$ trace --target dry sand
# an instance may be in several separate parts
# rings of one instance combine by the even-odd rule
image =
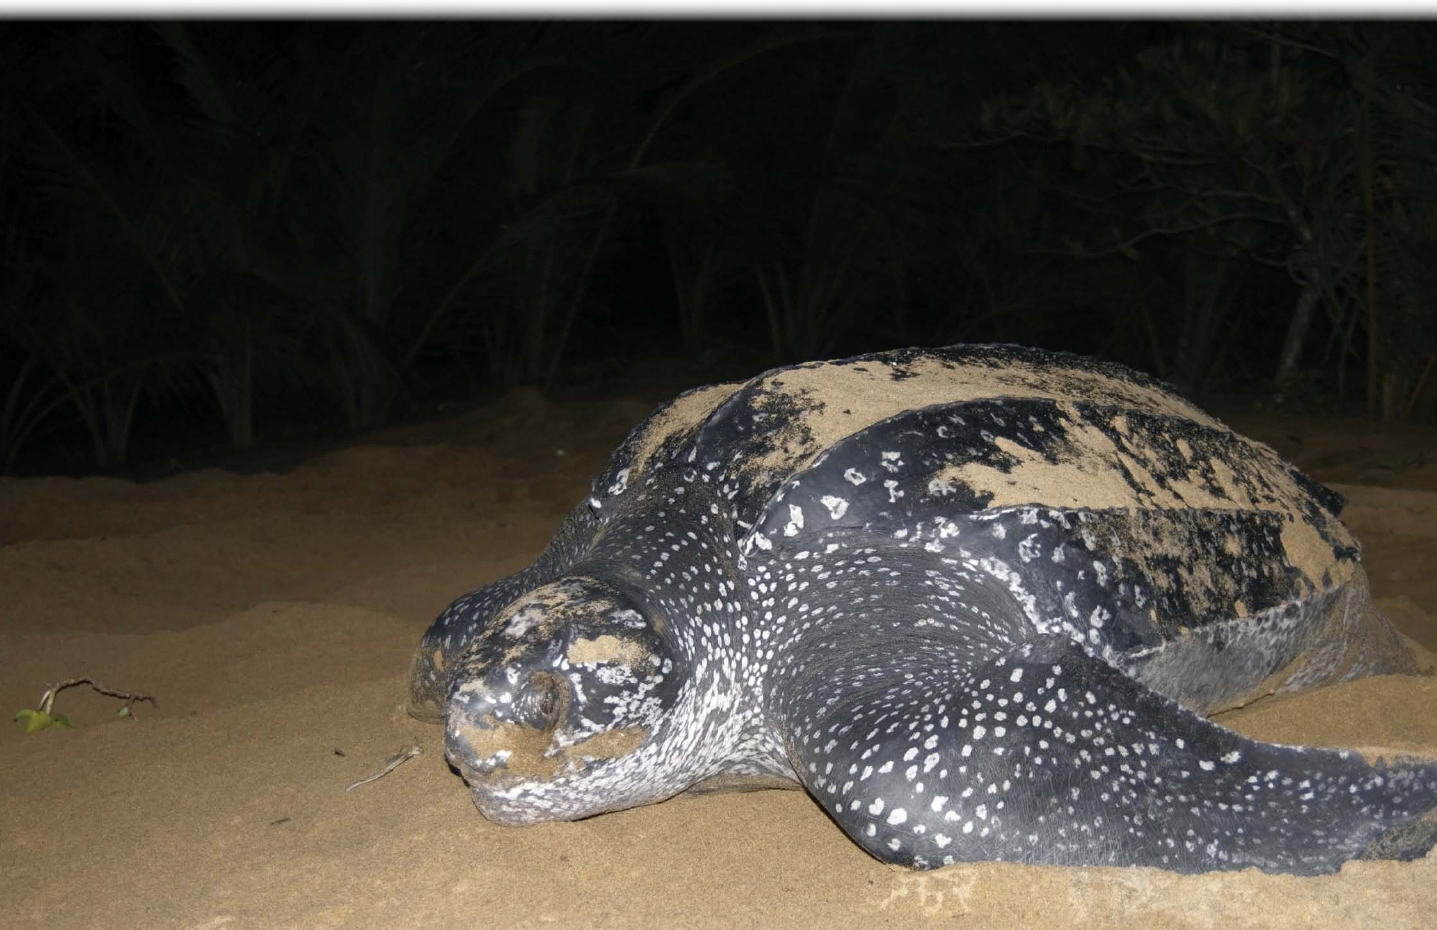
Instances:
[[[870,860],[802,792],[772,791],[687,798],[576,823],[507,829],[484,822],[442,757],[439,731],[403,713],[409,654],[432,617],[459,593],[518,568],[536,553],[628,427],[649,409],[641,402],[553,404],[523,392],[468,417],[392,431],[278,474],[243,477],[210,469],[142,486],[107,479],[0,482],[0,710],[33,707],[46,685],[77,674],[159,697],[132,722],[116,718],[117,701],[74,688],[58,700],[78,728],[0,736],[0,925],[18,928],[111,928],[532,927],[1222,927],[1434,927],[1437,913],[1437,853],[1415,863],[1352,863],[1332,877],[1297,878],[1249,872],[1184,877],[1148,869],[1061,869],[982,864],[918,875]],[[1380,605],[1411,636],[1437,649],[1437,430],[1380,431],[1369,425],[1248,416],[1238,424],[1328,480],[1342,481]],[[1228,713],[1221,722],[1263,739],[1437,754],[1437,679],[1382,677]],[[380,781],[344,791],[411,742],[425,752]]]

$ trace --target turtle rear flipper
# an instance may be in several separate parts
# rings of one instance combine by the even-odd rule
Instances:
[[[1387,859],[1407,861],[1423,857],[1437,845],[1437,806],[1423,814],[1392,827],[1379,835],[1355,858],[1364,859]]]
[[[901,682],[828,704],[820,718],[803,722],[791,736],[796,768],[811,791],[840,825],[868,851],[882,860],[922,868],[962,861],[996,860],[1065,865],[1144,865],[1186,872],[1247,868],[1302,874],[1330,873],[1352,858],[1414,858],[1437,842],[1437,762],[1373,767],[1355,753],[1258,743],[1211,723],[1092,657],[1065,637],[1043,635],[955,676],[936,664]]]

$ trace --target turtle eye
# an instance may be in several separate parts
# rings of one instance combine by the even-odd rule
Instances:
[[[546,728],[551,728],[556,724],[564,703],[566,683],[553,674],[540,672],[531,677],[529,686],[533,707],[544,720]]]

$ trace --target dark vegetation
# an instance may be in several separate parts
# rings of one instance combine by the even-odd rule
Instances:
[[[1360,403],[1373,417],[1430,419],[1437,404],[1437,66],[1433,26],[1425,24],[813,23],[10,23],[0,39],[0,473],[104,471],[193,449],[362,430],[521,384],[559,391],[640,360],[680,359],[702,374],[916,343],[1005,340],[1104,356],[1156,373],[1195,393],[1248,390],[1301,409]]]

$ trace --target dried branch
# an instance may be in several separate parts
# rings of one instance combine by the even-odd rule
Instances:
[[[86,683],[99,694],[126,700],[126,707],[133,716],[133,706],[140,702],[148,702],[154,707],[158,707],[156,699],[150,695],[134,693],[109,687],[89,677],[75,677],[64,681],[47,689],[40,699],[38,710],[47,715],[51,714],[54,701],[59,692],[68,688]]]
[[[375,774],[357,781],[347,786],[345,790],[350,791],[358,787],[380,779],[387,775],[404,763],[422,753],[422,748],[416,745],[411,745],[392,756],[386,761],[380,771]]]

